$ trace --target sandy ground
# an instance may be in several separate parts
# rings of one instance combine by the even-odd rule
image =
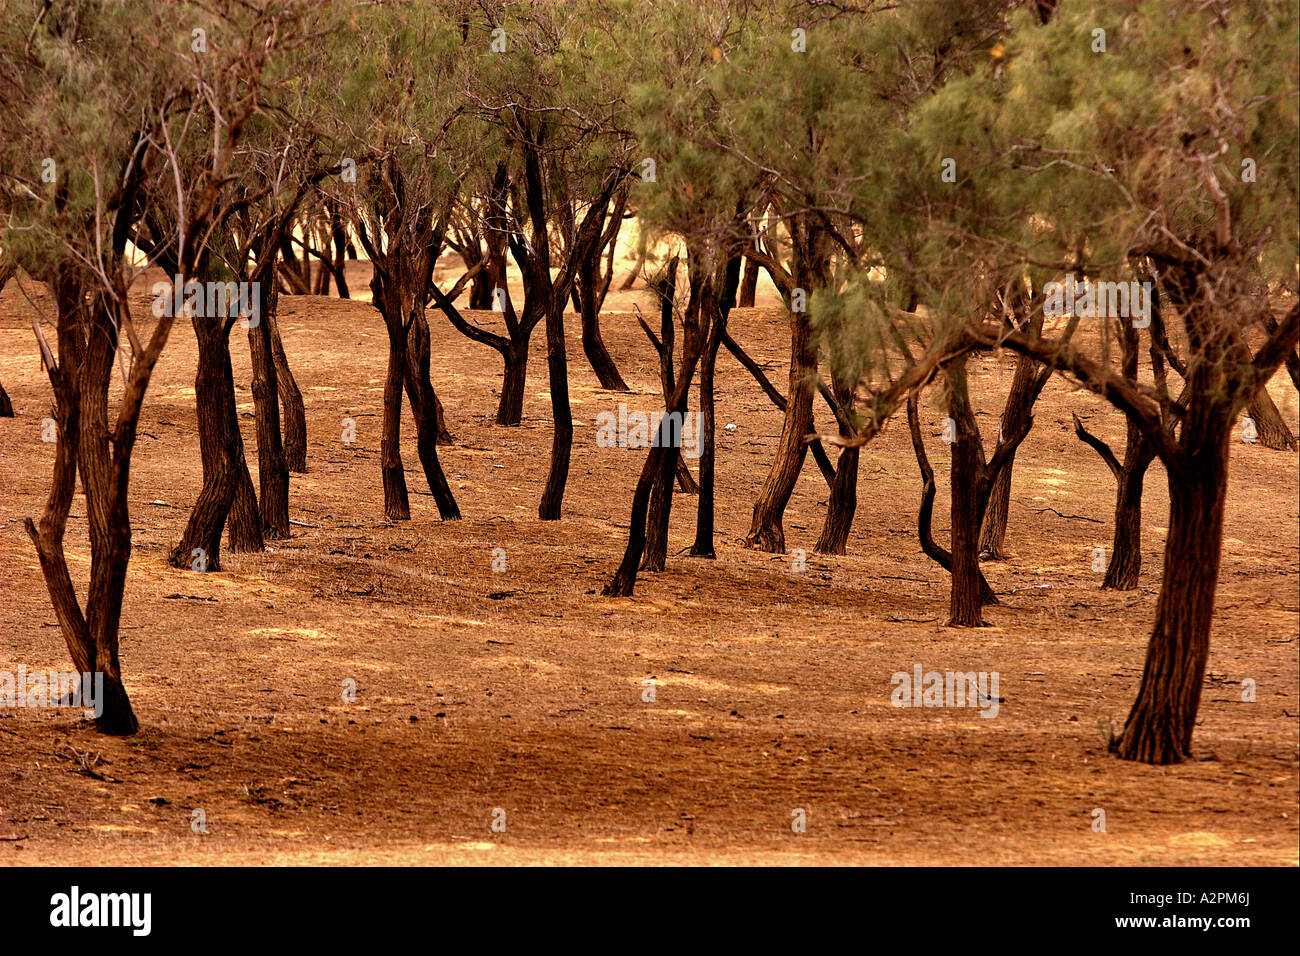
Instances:
[[[409,413],[402,433],[413,520],[385,521],[377,455],[386,340],[378,314],[363,301],[283,297],[284,343],[307,402],[310,473],[291,478],[292,537],[257,555],[224,555],[221,573],[175,571],[164,563],[200,487],[192,329],[178,323],[149,390],[131,482],[134,543],[120,655],[142,732],[128,740],[101,737],[73,710],[0,710],[0,864],[453,863],[1296,864],[1300,484],[1296,456],[1234,443],[1222,576],[1194,761],[1170,768],[1126,764],[1106,755],[1098,725],[1122,722],[1136,690],[1155,601],[1168,506],[1163,470],[1152,466],[1145,503],[1142,589],[1103,594],[1090,552],[1110,544],[1114,484],[1101,460],[1072,436],[1071,409],[1107,440],[1123,444],[1121,415],[1057,379],[1048,385],[1015,468],[1008,559],[984,568],[1004,604],[987,610],[988,629],[946,629],[947,576],[920,553],[914,528],[921,483],[903,422],[895,422],[863,453],[858,511],[847,557],[813,555],[828,489],[810,458],[786,517],[788,546],[807,549],[807,568],[740,546],[782,419],[736,361],[719,358],[719,432],[718,561],[671,557],[667,572],[643,576],[632,600],[599,596],[621,555],[641,452],[595,445],[598,412],[658,407],[657,361],[631,311],[655,314],[642,291],[612,295],[602,325],[632,394],[602,392],[582,356],[576,315],[567,323],[576,438],[563,522],[536,520],[551,436],[542,329],[534,337],[523,426],[492,426],[501,361],[432,313],[435,381],[456,440],[439,451],[466,519],[442,524],[420,473]],[[13,281],[0,297],[0,372],[19,417],[0,421],[1,668],[66,669],[69,664],[21,517],[40,514],[54,452],[39,436],[51,399],[29,328],[32,305]],[[1004,700],[994,720],[972,709],[891,707],[891,675],[924,670],[997,671]],[[768,289],[756,309],[733,313],[732,332],[784,388],[789,331]],[[986,437],[992,435],[1013,357],[976,359],[973,384]],[[248,346],[237,330],[232,349],[250,464],[255,465]],[[83,592],[89,564],[81,496],[67,533],[71,568]],[[947,535],[940,411],[925,408],[932,457],[941,476],[935,533]],[[693,539],[694,498],[677,497],[670,554]],[[1283,374],[1270,387],[1294,429],[1296,394]],[[353,287],[365,293],[365,263],[351,265]],[[356,443],[342,443],[342,419],[356,420]],[[1257,682],[1257,701],[1241,701],[1244,679]],[[505,548],[506,570],[492,571],[494,548]],[[341,699],[345,681],[356,682],[356,702]]]

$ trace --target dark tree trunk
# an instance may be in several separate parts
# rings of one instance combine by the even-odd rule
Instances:
[[[342,218],[336,206],[330,203],[329,208],[331,230],[334,247],[333,272],[339,297],[345,299],[351,298],[346,280],[345,267],[346,260],[347,238]]]
[[[979,552],[990,559],[1002,560],[1008,557],[1005,546],[1014,456],[1013,452],[1004,468],[994,481],[980,534]],[[1027,425],[1032,427],[1032,410],[1043,385],[1039,381],[1043,371],[1033,359],[1020,355],[1017,359],[1013,380],[1004,407],[1002,426],[1003,431],[1012,431]]]
[[[1275,450],[1296,451],[1300,446],[1282,417],[1266,388],[1261,388],[1249,405],[1247,414],[1255,423],[1258,443]]]
[[[247,462],[240,423],[235,400],[233,373],[229,348],[229,332],[224,342],[224,380],[223,387],[226,397],[226,425],[225,452],[232,460],[236,483],[234,499],[227,521],[227,539],[230,550],[238,554],[264,551],[263,519]]]
[[[405,382],[417,431],[417,450],[428,485],[443,520],[458,520],[461,515],[438,457],[437,447],[441,426],[446,428],[440,413],[441,408],[430,378],[431,349],[429,331],[423,308],[417,301],[408,336],[408,358]]]
[[[1138,694],[1121,735],[1111,745],[1121,758],[1156,764],[1176,763],[1191,756],[1191,740],[1203,685],[1219,570],[1228,469],[1229,421],[1195,413],[1200,410],[1189,408],[1180,445],[1195,452],[1185,455],[1183,466],[1169,469],[1170,521],[1155,622]],[[1196,397],[1194,404],[1211,404]]]
[[[204,479],[180,541],[168,557],[172,567],[220,571],[220,547],[222,533],[234,507],[240,481],[247,473],[236,415],[228,342],[230,327],[225,320],[197,318],[192,322],[198,342],[198,362],[195,381],[197,419]],[[239,543],[245,551],[260,538],[261,519],[254,499],[251,518],[246,505],[241,515]]]
[[[847,543],[851,530],[857,504],[856,491],[858,478],[859,450],[856,446],[841,450],[835,469],[835,476],[831,487],[826,516],[822,531],[814,550],[820,553],[844,555],[847,551]]]
[[[755,305],[757,282],[759,274],[759,267],[752,259],[746,258],[744,266],[743,277],[740,285],[738,305],[743,308],[751,308]]]
[[[661,467],[667,471],[667,478],[662,472],[655,475],[651,493],[646,528],[645,553],[641,563],[641,570],[662,571],[666,567],[667,546],[673,491],[672,472],[676,465],[670,466],[666,460]],[[689,400],[689,388],[682,394],[679,402],[673,403],[673,395],[677,394],[673,358],[675,348],[674,333],[674,322],[671,299],[665,297],[661,302],[661,323],[660,340],[652,337],[660,358],[660,375],[663,388],[666,413],[684,414]],[[684,328],[697,326],[703,290],[703,277],[692,268],[690,276],[690,291],[683,322]],[[681,448],[674,446],[665,453],[683,464]]]
[[[635,489],[629,528],[629,537],[623,558],[611,581],[601,592],[606,596],[631,597],[647,540],[648,513],[652,489],[658,476],[665,482],[671,482],[674,465],[679,456],[677,449],[665,446],[663,431],[666,423],[661,422],[660,441],[653,443]],[[672,393],[665,399],[665,412],[685,404],[699,351],[692,352],[692,339],[688,337],[680,372],[675,381]],[[672,326],[678,261],[675,257],[669,264],[661,293],[661,326],[666,339],[670,336]]]
[[[856,509],[859,454],[859,447],[846,447],[841,450],[834,472],[823,529],[815,547],[816,552],[830,554],[845,554]],[[855,433],[848,418],[853,396],[852,386],[834,377],[832,381],[832,394],[836,404],[836,416],[841,436],[847,438],[854,437]]]
[[[583,264],[579,273],[575,291],[579,299],[579,310],[581,318],[582,342],[584,352],[603,389],[618,391],[628,391],[628,387],[619,372],[603,341],[599,325],[599,259]]]
[[[980,473],[982,465],[978,432],[974,427],[974,414],[968,398],[966,356],[960,356],[947,366],[949,415],[956,424],[955,439],[951,445],[950,494],[951,506],[951,556],[950,626],[969,627],[983,626],[981,577],[978,558],[978,543],[982,514],[980,495]]]
[[[1130,468],[1126,461],[1126,472],[1117,484],[1114,537],[1102,589],[1133,590],[1137,588],[1142,563],[1141,540],[1142,497],[1145,474],[1154,454],[1145,454],[1144,460],[1135,461]]]
[[[407,337],[404,329],[395,329],[389,325],[389,352],[383,399],[383,415],[381,435],[381,466],[385,513],[390,520],[410,520],[410,507],[400,448],[401,403],[406,364]]]
[[[573,425],[568,386],[562,303],[553,301],[548,304],[546,319],[547,357],[553,426],[553,440],[550,466],[538,513],[541,520],[559,520],[568,475],[573,439]]]
[[[255,408],[259,473],[259,496],[262,527],[266,537],[274,539],[288,538],[290,534],[288,505],[289,473],[281,433],[278,379],[268,318],[276,308],[278,296],[269,271],[256,279],[261,301],[256,325],[250,324],[248,330],[253,378],[252,387]]]
[[[726,333],[726,327],[730,312],[735,304],[742,264],[738,254],[728,261],[723,277],[723,286],[719,294],[711,283],[703,291],[700,304],[703,323],[708,330],[700,366],[700,398],[701,412],[696,441],[701,450],[700,465],[700,490],[697,505],[696,537],[690,552],[693,557],[715,558],[714,540],[716,448],[716,424],[714,384],[717,354]]]
[[[297,474],[307,473],[307,437],[304,402],[299,388],[289,366],[281,338],[276,315],[264,316],[270,335],[276,371],[276,384],[282,408],[284,435],[283,445],[287,466],[290,472]]]
[[[103,674],[103,709],[96,726],[106,734],[127,735],[137,732],[138,724],[122,681],[118,653],[120,617],[131,547],[131,531],[127,497],[131,448],[130,438],[122,448],[110,450],[111,428],[107,412],[108,387],[115,368],[118,318],[110,314],[102,296],[91,310],[91,321],[82,369],[79,465],[82,474],[92,556],[85,615],[95,652],[94,670]]]
[[[528,341],[526,337],[512,339],[508,348],[503,354],[504,370],[502,386],[495,423],[504,426],[517,426],[521,422],[525,391],[528,356]]]
[[[699,388],[701,417],[697,439],[700,443],[701,453],[699,461],[699,497],[697,503],[696,536],[690,552],[692,557],[717,558],[714,546],[716,422],[714,382],[717,355],[726,327],[728,308],[714,317],[700,365],[700,383]],[[712,308],[706,298],[705,307]]]
[[[933,506],[936,493],[935,474],[926,453],[920,429],[918,408],[919,396],[915,392],[908,397],[907,414],[911,439],[923,480],[922,498],[918,512],[918,537],[923,553],[938,563],[951,574],[952,570],[952,554],[934,541],[932,529]],[[980,603],[986,605],[995,605],[1000,603],[977,565]]]
[[[808,446],[804,439],[812,430],[812,401],[817,363],[812,333],[806,313],[791,313],[791,358],[788,399],[776,456],[761,489],[753,511],[751,526],[745,540],[746,545],[765,552],[784,553],[786,549],[782,522],[784,512],[802,469]]]
[[[639,570],[655,572],[664,571],[666,564],[668,535],[673,497],[672,469],[661,467],[655,475],[651,491],[649,510],[646,522],[646,539],[645,550]],[[669,461],[674,450],[670,449],[665,459]],[[668,477],[664,476],[664,470],[668,470]]]

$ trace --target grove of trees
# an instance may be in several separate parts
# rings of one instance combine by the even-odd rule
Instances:
[[[605,390],[627,389],[600,333],[602,303],[614,282],[614,245],[634,227],[659,316],[644,326],[659,355],[664,412],[703,412],[698,484],[682,463],[667,414],[623,511],[632,514],[622,561],[610,565],[606,595],[631,596],[640,572],[716,557],[715,370],[721,354],[739,359],[782,411],[782,430],[753,507],[746,547],[785,553],[784,511],[810,457],[830,493],[816,549],[843,555],[856,514],[860,452],[893,417],[910,425],[920,476],[919,547],[950,574],[950,640],[959,641],[999,599],[980,569],[1018,535],[1007,510],[1017,449],[1033,428],[1035,402],[1052,375],[1102,396],[1126,424],[1125,448],[1112,448],[1076,420],[1081,454],[1100,454],[1116,480],[1113,555],[1102,587],[1125,590],[1158,575],[1159,594],[1140,687],[1111,749],[1122,759],[1169,764],[1191,756],[1220,568],[1230,445],[1246,414],[1261,443],[1293,455],[1297,446],[1264,387],[1281,367],[1300,375],[1300,25],[1295,4],[1268,0],[1020,0],[832,3],[790,0],[450,0],[438,3],[179,3],[11,0],[0,11],[0,279],[44,284],[54,311],[32,328],[52,390],[58,441],[45,511],[26,522],[75,669],[106,675],[105,734],[137,731],[117,642],[131,551],[130,461],[153,370],[178,319],[189,318],[199,343],[194,381],[203,485],[170,562],[195,574],[220,569],[222,547],[253,552],[290,533],[290,474],[309,469],[303,403],[275,316],[282,295],[349,293],[343,266],[362,253],[373,267],[372,302],[387,332],[379,474],[387,519],[412,517],[400,449],[403,400],[416,424],[419,465],[442,521],[462,517],[438,451],[454,440],[458,410],[437,395],[441,366],[430,327],[441,322],[502,357],[496,426],[518,426],[527,382],[544,374],[550,397],[551,457],[537,516],[563,522],[574,429],[568,362],[588,362]],[[771,383],[727,329],[732,309],[751,303],[760,272],[782,296],[789,325],[788,378]],[[926,400],[939,401],[951,425],[951,536],[945,548],[931,533],[936,483],[917,417]],[[993,349],[1017,355],[995,436],[981,434],[968,382],[971,357]],[[1169,530],[1161,568],[1141,568],[1143,478],[1158,459],[1169,479]],[[253,483],[235,405],[231,334],[246,330],[252,361],[258,484]],[[77,594],[63,548],[77,482],[86,494],[92,564],[88,591]],[[129,288],[151,266],[174,281],[181,306],[136,315]],[[682,493],[695,497],[695,540],[687,555],[667,555],[669,521],[685,522]],[[258,297],[214,311],[188,290],[249,283]],[[533,335],[545,337],[546,369],[527,367]],[[1053,311],[1051,289],[1069,277],[1072,306]],[[464,265],[456,282],[434,281],[442,257]],[[1149,289],[1149,310],[1119,299],[1115,289]],[[463,314],[484,308],[502,313],[503,332]],[[581,350],[564,338],[568,311],[581,316]],[[837,428],[815,435],[814,406],[825,404]],[[523,301],[511,298],[507,269],[522,277]]]

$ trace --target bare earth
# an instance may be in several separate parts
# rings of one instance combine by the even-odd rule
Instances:
[[[1169,767],[1136,766],[1107,756],[1099,726],[1122,722],[1137,689],[1159,576],[1169,499],[1158,463],[1147,478],[1142,589],[1122,594],[1101,592],[1090,552],[1110,545],[1114,484],[1101,459],[1072,435],[1070,410],[1119,448],[1122,416],[1058,378],[1048,385],[1015,466],[1009,541],[1013,558],[984,567],[1003,604],[986,610],[989,629],[946,629],[947,575],[920,553],[914,527],[921,483],[904,422],[896,421],[863,453],[858,510],[847,558],[812,554],[828,491],[810,457],[786,516],[787,546],[807,549],[807,571],[740,545],[780,430],[781,416],[731,356],[719,356],[719,429],[718,561],[670,557],[667,572],[642,576],[632,600],[600,597],[625,544],[632,490],[645,452],[596,447],[595,415],[620,403],[648,412],[660,406],[656,359],[630,310],[654,315],[645,292],[612,294],[602,321],[607,343],[634,393],[602,392],[583,358],[576,315],[567,324],[576,443],[561,523],[536,520],[551,445],[543,329],[534,335],[523,427],[492,426],[501,361],[432,312],[436,384],[457,441],[439,451],[466,520],[440,523],[419,467],[409,412],[402,427],[413,520],[385,521],[377,455],[386,339],[379,315],[363,301],[283,296],[280,323],[308,413],[310,473],[291,478],[292,537],[257,555],[223,555],[219,574],[172,570],[165,562],[201,486],[194,406],[194,332],[178,322],[148,393],[131,483],[134,547],[123,618],[122,669],[143,731],[130,739],[103,738],[74,710],[0,710],[0,864],[512,864],[516,863],[1297,864],[1300,488],[1296,456],[1235,442],[1213,645],[1191,763]],[[0,373],[19,417],[0,421],[3,669],[70,667],[22,519],[42,509],[54,451],[39,435],[52,398],[29,327],[33,306],[14,280],[0,298]],[[890,677],[919,663],[927,670],[999,671],[1004,702],[995,720],[968,709],[892,708]],[[732,333],[785,389],[790,338],[770,292],[757,309],[733,312]],[[981,356],[972,381],[986,439],[992,438],[1014,359]],[[247,340],[237,328],[232,351],[250,466],[256,464]],[[937,408],[924,409],[940,484],[935,533],[946,538],[946,467]],[[83,595],[89,556],[81,496],[68,530],[69,561]],[[676,497],[670,555],[693,539],[695,498]],[[1284,373],[1270,387],[1292,429],[1297,426],[1296,395]],[[367,293],[365,263],[351,265],[353,292]],[[136,314],[148,317],[148,277],[137,286]],[[356,443],[341,442],[343,418],[356,420]],[[25,290],[48,314],[50,302],[26,279]],[[1257,682],[1257,701],[1241,701],[1244,679]],[[791,831],[796,809],[806,811],[807,833]],[[506,549],[506,571],[491,570],[496,547]],[[1094,808],[1106,811],[1106,832],[1093,832]],[[341,699],[346,680],[357,682],[356,703]],[[495,809],[505,810],[506,832],[492,831]],[[203,810],[207,833],[193,832],[194,809]]]

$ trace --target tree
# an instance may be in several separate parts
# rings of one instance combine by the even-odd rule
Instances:
[[[954,233],[996,250],[1003,261],[1055,263],[1058,275],[1082,263],[1090,273],[1120,282],[1145,273],[1176,314],[1188,347],[1182,402],[1164,385],[1136,385],[1121,372],[1051,338],[979,327],[974,333],[1065,372],[1118,407],[1153,446],[1168,475],[1171,510],[1161,587],[1141,685],[1128,719],[1111,747],[1123,759],[1165,764],[1188,758],[1208,652],[1221,551],[1230,440],[1233,425],[1300,339],[1300,308],[1285,305],[1296,296],[1298,109],[1300,89],[1296,74],[1297,15],[1292,5],[1235,3],[1209,8],[1183,2],[1113,7],[1064,3],[1046,27],[1032,26],[1027,13],[1017,14],[995,77],[984,84],[951,84],[933,97],[916,125],[933,155],[949,156],[968,174],[947,210]],[[1273,325],[1259,344],[1249,342],[1250,328]],[[1105,30],[1105,55],[1093,51],[1096,29]],[[1166,428],[1168,413],[1179,419],[1175,435]],[[1275,318],[1279,293],[1286,316]]]
[[[149,177],[166,168],[171,173],[177,207],[176,260],[188,275],[205,251],[205,237],[220,208],[226,171],[243,125],[256,107],[262,68],[280,42],[291,42],[293,20],[280,5],[238,9],[227,18],[176,7],[117,7],[66,5],[0,20],[0,45],[17,55],[1,60],[6,96],[0,114],[5,248],[29,274],[50,286],[56,306],[56,355],[38,325],[34,326],[56,401],[57,436],[52,487],[40,522],[25,519],[68,650],[79,673],[103,675],[103,708],[96,724],[105,733],[131,734],[139,727],[122,680],[117,637],[132,540],[127,498],[131,458],[146,390],[176,316],[162,308],[151,332],[144,336],[130,309],[127,243],[137,221],[157,198],[145,187]],[[85,494],[91,552],[90,582],[84,609],[69,573],[63,541],[79,471]],[[208,160],[195,180],[181,155],[207,118],[222,119],[207,130]],[[110,379],[121,360],[124,382],[114,417],[110,412]],[[192,31],[194,22],[204,23],[198,33],[230,40],[207,48]]]

